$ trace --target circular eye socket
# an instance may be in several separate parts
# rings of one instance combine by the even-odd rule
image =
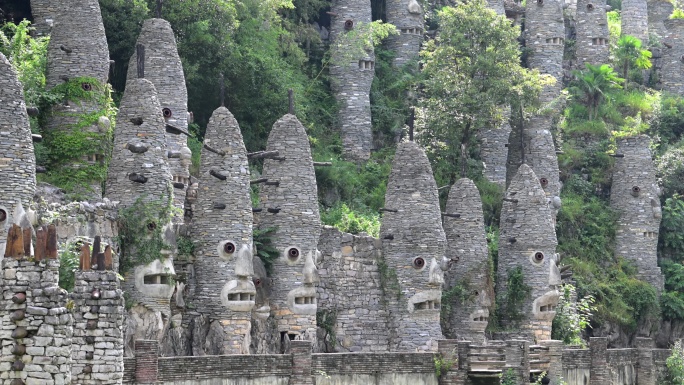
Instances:
[[[81,84],[82,89],[85,91],[91,91],[92,89],[92,85],[89,83],[85,82]]]
[[[536,252],[534,255],[534,259],[536,262],[540,262],[544,260],[544,254],[541,252]]]
[[[225,253],[230,254],[234,253],[236,249],[236,246],[232,243],[230,242],[228,242],[224,244],[223,249]]]
[[[537,0],[537,4],[540,6],[542,6],[544,2],[543,0]]]
[[[637,197],[640,193],[640,187],[638,186],[633,186],[631,189],[631,194],[635,197]]]
[[[476,290],[471,293],[475,296],[479,296],[479,292]]]
[[[684,55],[680,56],[680,61],[683,62],[684,62]]]
[[[165,118],[170,118],[172,115],[172,111],[168,108],[163,108],[162,110],[164,119]]]
[[[5,210],[0,209],[0,222],[4,222],[7,218],[7,214]]]
[[[153,231],[157,228],[157,224],[155,222],[151,222],[146,225],[148,231]]]
[[[590,11],[594,9],[594,5],[590,3],[588,4],[586,5],[588,6],[586,6],[589,11],[590,9]]]
[[[422,269],[425,265],[425,261],[423,258],[419,257],[418,257],[413,260],[413,267],[417,269]]]
[[[354,24],[353,20],[347,19],[344,24],[344,28],[347,30],[349,30],[353,29],[354,25]]]
[[[260,287],[262,283],[261,279],[259,278],[255,278],[254,277],[253,282],[256,287]]]
[[[292,261],[296,260],[299,257],[300,253],[298,249],[296,248],[290,248],[289,250],[288,248],[287,254],[288,258]]]
[[[543,188],[547,187],[548,185],[548,179],[546,178],[540,178],[539,180],[542,187]]]

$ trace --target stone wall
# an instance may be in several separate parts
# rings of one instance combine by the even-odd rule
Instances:
[[[386,286],[390,289],[385,293],[390,315],[390,351],[428,351],[437,350],[436,341],[442,338],[440,318],[442,287],[444,280],[442,267],[446,268],[445,256],[446,238],[441,225],[441,216],[437,188],[427,156],[416,142],[403,142],[398,145],[388,182],[385,198],[385,212],[381,221],[380,237],[382,241],[382,252],[387,271],[387,281]]]
[[[527,2],[525,10],[525,46],[531,51],[527,61],[530,68],[537,68],[541,73],[553,76],[556,80],[555,84],[544,87],[541,97],[542,103],[547,103],[558,97],[562,86],[563,71],[562,64],[565,36],[565,28],[561,0],[535,0]]]
[[[664,22],[667,33],[663,40],[664,46],[662,57],[662,68],[660,72],[660,77],[662,84],[662,90],[677,96],[684,96],[684,19],[671,19]]]
[[[667,30],[665,26],[665,21],[668,20],[674,9],[674,5],[670,1],[664,0],[647,0],[648,30],[649,34],[662,39],[667,36]]]
[[[38,36],[49,36],[54,22],[55,14],[58,12],[57,4],[49,0],[31,0],[30,3],[31,9],[31,13],[33,17],[33,21],[31,25],[35,30]]]
[[[74,303],[73,311],[74,321],[72,360],[71,370],[73,383],[88,385],[121,384],[123,376],[123,336],[122,329],[125,311],[123,293],[120,288],[120,284],[116,271],[105,271],[77,270],[75,277],[75,287],[70,296]]]
[[[509,137],[512,130],[507,117],[505,122],[499,128],[485,129],[478,132],[478,138],[480,145],[480,158],[484,165],[484,176],[491,182],[496,183],[505,188],[506,178],[508,145]]]
[[[640,39],[644,47],[648,47],[648,33],[649,35],[647,0],[627,0],[622,2],[621,13],[621,35],[630,35]]]
[[[10,225],[14,222],[12,217],[15,207],[21,202],[26,205],[32,201],[36,186],[35,171],[35,159],[31,131],[24,101],[23,89],[16,72],[5,56],[0,52],[0,179],[2,183],[0,187],[0,255],[4,255],[6,235]]]
[[[577,68],[581,70],[585,70],[585,62],[594,65],[609,64],[609,35],[607,23],[606,8],[606,0],[578,0],[577,4],[576,25],[576,41],[575,45],[576,49]]]
[[[224,107],[220,107],[212,114],[206,131],[201,161],[201,171],[192,229],[192,239],[196,243],[195,262],[196,288],[192,296],[198,312],[219,323],[224,330],[221,354],[249,353],[249,344],[251,311],[254,307],[256,291],[252,278],[254,271],[252,265],[252,229],[253,221],[250,194],[250,175],[246,151],[239,126],[232,114]]]
[[[442,311],[446,312],[442,328],[446,337],[453,339],[464,339],[479,344],[483,343],[486,338],[484,332],[489,320],[489,310],[494,300],[493,285],[490,278],[490,264],[480,194],[476,186],[470,179],[461,178],[451,188],[446,206],[446,214],[443,218],[443,225],[447,241],[447,257],[454,264],[445,274],[445,290],[450,291],[457,285],[466,291],[463,295],[455,294],[451,296],[451,303],[443,305]]]
[[[331,50],[332,54],[330,70],[331,80],[331,87],[340,106],[337,123],[340,128],[343,144],[343,153],[347,159],[363,161],[369,158],[372,145],[371,114],[369,93],[374,76],[375,64],[375,58],[372,46],[363,48],[357,47],[364,44],[357,39],[343,39],[347,31],[355,29],[368,29],[368,24],[372,21],[370,0],[334,0],[331,9],[331,18],[330,33],[332,44]]]
[[[273,263],[272,293],[270,302],[272,314],[276,319],[281,338],[315,340],[316,334],[316,290],[314,286],[318,283],[318,274],[316,270],[315,262],[318,258],[317,246],[321,229],[318,202],[318,193],[310,146],[305,129],[295,116],[289,114],[284,116],[275,123],[268,139],[267,151],[278,151],[281,159],[265,159],[262,176],[269,181],[260,186],[260,205],[262,210],[256,217],[261,228],[278,227],[272,238],[272,243],[280,255]]]
[[[536,341],[550,339],[551,326],[559,296],[556,286],[560,284],[560,273],[557,266],[555,252],[557,241],[547,198],[534,171],[528,165],[523,164],[509,186],[506,192],[501,213],[501,220],[496,293],[501,299],[501,304],[507,304],[508,279],[511,271],[520,267],[523,279],[523,284],[529,287],[530,292],[519,308],[502,310],[504,316],[502,324],[505,328],[518,330]],[[519,312],[519,319],[514,319],[513,312]]]
[[[136,44],[145,46],[145,61],[144,65],[145,79],[149,80],[155,87],[165,121],[174,126],[186,130],[188,126],[187,92],[182,64],[177,49],[174,34],[168,21],[154,18],[145,20]],[[167,151],[181,152],[181,158],[172,158],[168,160],[174,184],[174,205],[182,210],[185,202],[186,190],[189,186],[189,169],[191,152],[187,146],[187,137],[184,135],[166,134]],[[136,53],[134,53],[129,62],[127,78],[129,80],[137,78]]]
[[[619,214],[615,252],[616,256],[622,257],[636,264],[639,278],[648,282],[660,291],[663,290],[664,280],[657,262],[657,251],[659,227],[662,216],[659,195],[659,189],[656,183],[655,167],[653,163],[650,148],[650,137],[643,135],[637,137],[618,139],[617,143],[616,160],[613,172],[611,192],[611,207]]]
[[[399,34],[390,36],[388,42],[390,49],[394,51],[396,55],[393,64],[398,67],[400,67],[418,57],[423,38],[424,26],[424,14],[421,4],[416,0],[390,0],[386,2],[387,22],[396,26]]]
[[[334,344],[330,340],[333,336],[329,335],[325,341],[319,340],[320,351],[382,352],[388,350],[389,343],[388,322],[388,314],[384,304],[384,299],[378,262],[381,257],[381,242],[373,237],[343,233],[333,227],[323,226],[319,243],[322,259],[319,269],[321,280],[318,290],[318,309],[325,312],[333,320]],[[319,324],[320,333],[329,332]]]

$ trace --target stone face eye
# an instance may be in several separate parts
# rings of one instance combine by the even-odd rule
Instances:
[[[7,218],[7,214],[5,210],[1,209],[0,210],[0,222],[4,222]]]
[[[85,82],[81,84],[81,88],[85,91],[91,91],[92,89],[92,85],[89,83]]]
[[[354,25],[354,21],[349,19],[345,21],[344,26],[345,30],[349,30],[353,29]]]
[[[147,230],[150,231],[154,231],[156,229],[157,225],[155,222],[149,222],[146,226]]]
[[[537,252],[534,254],[534,258],[535,262],[542,262],[544,259],[544,254],[541,252]]]
[[[423,258],[419,257],[418,257],[413,260],[413,267],[417,269],[422,269],[425,265],[425,261]]]
[[[631,195],[635,197],[638,197],[640,193],[640,187],[638,186],[633,186],[631,189]]]
[[[255,278],[254,277],[253,282],[256,288],[257,287],[261,287],[262,283],[262,282],[260,278]]]
[[[539,6],[543,6],[544,0],[537,0],[537,5]]]
[[[590,11],[592,11],[594,9],[594,5],[592,3],[588,3],[590,4],[587,4],[586,8]]]
[[[164,119],[165,118],[170,118],[172,115],[172,111],[168,108],[163,108],[162,110]]]
[[[234,253],[236,249],[236,247],[233,243],[229,242],[228,242],[224,244],[223,248],[225,253],[230,254]]]
[[[293,248],[288,249],[287,254],[288,260],[289,258],[292,262],[293,261],[297,260],[300,254],[299,250],[298,249],[293,247]]]
[[[546,178],[540,178],[539,180],[542,187],[543,188],[547,187],[548,185],[548,179]]]

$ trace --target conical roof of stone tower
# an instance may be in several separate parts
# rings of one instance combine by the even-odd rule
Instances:
[[[265,159],[262,175],[271,182],[279,182],[279,186],[269,185],[260,185],[260,204],[264,210],[260,217],[260,224],[278,227],[275,237],[276,243],[287,242],[293,246],[300,247],[303,251],[314,249],[317,244],[321,225],[318,205],[317,186],[309,141],[304,127],[294,115],[286,114],[274,124],[268,139],[267,146],[267,151],[278,151],[283,160]],[[280,212],[276,214],[267,213],[266,208],[279,208]]]
[[[250,176],[246,150],[238,122],[227,108],[220,107],[213,112],[209,121],[205,135],[204,144],[217,151],[226,155],[217,154],[204,148],[202,152],[198,198],[195,207],[193,225],[194,238],[199,242],[198,254],[216,253],[218,243],[224,240],[234,242],[237,250],[246,245],[252,250],[252,228],[253,220],[250,193]],[[227,177],[223,180],[211,175],[211,171]]]
[[[109,55],[107,42],[98,0],[62,0],[56,14],[48,48],[47,77],[46,81],[48,89],[63,83],[63,77],[71,78],[78,77],[92,77],[104,84],[108,78],[109,68]]]
[[[35,190],[35,156],[30,127],[25,105],[22,85],[18,79],[17,73],[4,55],[0,52],[0,156],[7,161],[0,161],[0,201],[0,206],[5,206],[9,217],[14,206],[19,199],[26,204],[33,198]]]
[[[500,226],[500,239],[505,240],[515,237],[515,243],[532,247],[547,247],[551,245],[556,246],[557,242],[554,226],[552,222],[552,211],[545,193],[536,175],[530,166],[522,164],[506,191],[501,213]]]
[[[473,181],[467,178],[461,178],[451,187],[446,206],[446,214],[460,214],[458,218],[446,215],[443,220],[443,226],[447,240],[447,258],[451,259],[458,258],[458,262],[452,268],[457,275],[456,271],[464,272],[488,262],[488,251],[484,226],[484,219],[480,194]]]
[[[381,238],[391,234],[394,238],[392,245],[403,244],[429,248],[434,247],[445,248],[446,240],[441,224],[441,214],[437,188],[429,161],[423,149],[416,142],[405,142],[398,145],[388,182],[385,198],[385,208],[396,212],[388,211],[383,214],[381,229]]]
[[[165,137],[165,126],[154,85],[146,79],[136,79],[128,83],[120,105],[115,133],[114,145],[106,186],[106,196],[113,201],[120,201],[120,207],[127,207],[131,205],[140,197],[144,197],[144,201],[157,201],[163,198],[167,199],[172,192],[170,187],[171,177],[168,164]],[[129,179],[130,174],[142,175],[148,180],[144,183],[137,183]],[[146,147],[147,151],[141,152],[129,148]]]

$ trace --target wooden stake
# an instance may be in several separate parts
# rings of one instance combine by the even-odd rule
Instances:
[[[44,259],[46,255],[47,235],[47,230],[45,226],[41,226],[36,232],[36,246],[34,252],[34,257],[36,261],[40,261]]]
[[[220,103],[221,107],[225,107],[225,85],[224,76],[221,72],[219,82],[220,80]]]
[[[100,255],[101,249],[101,237],[99,236],[95,236],[94,238],[93,251],[92,250],[91,266],[97,264],[97,257],[99,253]]]
[[[105,255],[104,253],[100,253],[96,255],[97,259],[97,270],[102,271],[104,271],[106,268]]]
[[[83,271],[87,271],[91,269],[91,264],[90,245],[88,242],[81,247],[80,257],[79,268]]]
[[[105,248],[104,253],[104,268],[107,270],[113,270],[113,263],[112,252],[111,248],[108,244]]]
[[[24,254],[25,256],[29,256],[31,255],[32,233],[32,229],[29,227],[23,229],[23,240]]]
[[[411,111],[409,119],[409,124],[408,122],[409,128],[409,139],[410,141],[414,141],[414,134],[415,114],[415,108],[411,108]]]
[[[294,115],[295,111],[294,110],[294,98],[293,89],[289,89],[288,92],[288,113]]]
[[[144,73],[145,51],[145,46],[141,44],[136,45],[137,57],[137,75],[140,79],[144,78]]]
[[[162,17],[162,12],[163,0],[157,0],[156,5],[156,17],[161,19]]]
[[[58,257],[57,241],[56,226],[52,224],[48,226],[47,236],[46,255],[47,259],[57,259]]]
[[[19,259],[24,256],[24,248],[22,230],[20,226],[13,224],[8,233],[6,248],[5,253],[5,258],[9,257]]]

